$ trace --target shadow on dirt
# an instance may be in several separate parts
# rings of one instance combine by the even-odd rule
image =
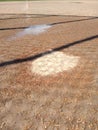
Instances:
[[[26,18],[44,18],[44,17],[55,17],[55,16],[60,16],[60,15],[46,15],[46,14],[0,14],[1,17],[3,16],[4,17],[4,16],[7,16],[7,18],[0,18],[0,20],[12,20],[12,19],[26,19]],[[61,15],[61,16],[63,16]]]
[[[78,20],[60,21],[60,22],[50,23],[46,25],[50,25],[50,26],[59,25],[59,24],[74,23],[74,22],[82,22],[82,21],[87,21],[87,20],[94,20],[94,19],[98,19],[98,17],[90,17],[90,18],[77,19]],[[5,30],[18,30],[18,29],[25,29],[25,28],[28,28],[28,26],[25,26],[25,27],[0,28],[0,31],[5,31]],[[51,17],[51,16],[58,16],[58,15],[42,15],[40,17],[49,17],[49,16]],[[6,19],[15,19],[15,18],[7,18],[5,19],[6,20]],[[32,17],[24,17],[24,18],[32,18]],[[30,14],[28,14],[29,16]],[[36,16],[36,13],[35,16]],[[17,17],[18,18],[18,17]],[[20,17],[19,17],[20,18]],[[22,18],[22,17],[21,18]],[[34,17],[35,18],[35,17]],[[0,19],[1,20],[1,19]],[[3,20],[3,19],[2,19]],[[46,24],[46,23],[45,24]]]
[[[56,51],[59,51],[70,47],[75,45],[83,43],[87,41],[93,40],[98,38],[98,35],[96,35],[83,39],[70,43],[67,44],[56,48],[54,48],[50,51],[43,52],[35,55],[33,56],[28,57],[20,59],[16,59],[8,61],[7,61],[0,63],[0,67],[9,66],[7,65],[17,64],[30,61],[34,60],[41,57],[45,55],[47,55]]]
[[[15,19],[20,18],[18,19],[31,18],[38,18],[51,17],[59,17],[57,16],[61,17],[59,16],[64,17],[82,17],[82,16],[72,15],[60,15],[46,14],[26,14],[28,13],[24,14],[26,13],[18,14],[16,14],[12,13],[14,14],[10,13],[12,14],[0,14],[0,18],[1,16],[0,20],[8,20]],[[8,18],[4,18],[4,16],[6,17]],[[83,17],[87,17],[85,16],[83,16]],[[3,15],[3,19],[2,17]],[[91,17],[91,16],[90,15],[90,17]]]

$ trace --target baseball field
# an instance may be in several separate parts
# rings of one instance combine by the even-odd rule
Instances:
[[[98,130],[98,27],[98,2],[90,0],[85,1],[81,0],[74,1],[74,0],[59,1],[53,0],[55,1],[28,1],[0,2],[0,130]]]

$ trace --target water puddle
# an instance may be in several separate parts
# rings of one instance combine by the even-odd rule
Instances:
[[[51,25],[43,24],[41,25],[37,25],[31,26],[27,28],[26,28],[22,31],[17,33],[16,35],[9,38],[8,40],[14,40],[18,38],[20,38],[26,35],[38,35],[45,32],[50,28],[51,28]]]

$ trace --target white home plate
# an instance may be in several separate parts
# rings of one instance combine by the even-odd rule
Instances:
[[[43,76],[52,75],[60,72],[69,70],[75,67],[78,63],[79,57],[77,56],[71,56],[67,55],[62,52],[56,51],[57,52],[53,52],[47,55],[45,55],[40,58],[39,58],[36,60],[32,62],[32,72]]]

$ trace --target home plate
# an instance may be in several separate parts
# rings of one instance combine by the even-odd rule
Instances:
[[[32,68],[31,68],[33,73],[35,73],[42,76],[53,75],[57,73],[64,72],[62,71],[67,71],[77,66],[79,59],[79,57],[78,56],[74,56],[66,55],[66,54],[62,52],[56,51],[57,52],[53,52],[47,55],[45,55],[40,58],[39,58],[36,60],[32,62]]]

